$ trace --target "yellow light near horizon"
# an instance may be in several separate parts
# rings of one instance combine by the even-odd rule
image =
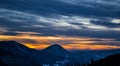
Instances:
[[[49,46],[53,43],[59,43],[66,49],[70,50],[74,49],[83,50],[100,50],[109,49],[113,49],[120,48],[120,46],[113,46],[106,44],[108,45],[102,44],[95,44],[93,40],[95,39],[99,39],[98,38],[92,38],[78,37],[73,37],[59,36],[55,37],[57,36],[40,36],[26,35],[11,36],[5,35],[0,35],[0,41],[6,40],[4,41],[10,40],[14,40],[19,42],[30,48],[37,49],[43,49]],[[114,39],[100,39],[101,40],[110,41],[114,41]],[[29,40],[27,41],[24,40]],[[34,42],[31,42],[32,41]]]
[[[33,49],[37,49],[40,50],[45,48],[51,45],[41,44],[23,44],[26,46]]]
[[[115,49],[120,48],[119,46],[115,46],[103,45],[81,45],[71,44],[73,45],[69,44],[71,45],[67,44],[69,45],[61,45],[62,47],[68,50],[102,50]],[[43,44],[23,44],[26,46],[30,48],[42,50],[40,49],[43,49],[47,47],[51,45]]]
[[[89,45],[85,44],[87,45],[81,44],[69,44],[71,45],[67,44],[69,45],[63,45],[64,48],[71,50],[71,49],[76,50],[105,50],[112,49],[116,49],[120,48],[120,46],[116,46],[104,45]]]

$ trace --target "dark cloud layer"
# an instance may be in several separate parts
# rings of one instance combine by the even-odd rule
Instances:
[[[64,2],[63,2],[60,0],[33,0],[35,1],[31,0],[27,1],[21,0],[11,0],[13,1],[9,0],[2,0],[0,4],[1,4],[1,8],[5,8],[10,9],[18,10],[30,12],[40,14],[40,15],[43,14],[45,15],[54,13],[57,14],[72,15],[79,15],[90,17],[90,16],[97,17],[113,17],[118,18],[120,17],[119,13],[120,15],[120,10],[118,9],[119,7],[115,5],[112,5],[112,8],[111,5],[107,5],[107,8],[106,5],[102,4],[103,5],[99,4],[101,5],[94,3],[89,3],[89,2],[85,5],[89,4],[97,7],[92,8],[94,7],[85,6],[81,5],[81,6],[71,4]]]
[[[118,9],[120,6],[119,4],[115,5],[108,5],[112,2],[111,1],[106,4],[106,5],[102,2],[98,3],[90,2],[78,3],[82,5],[75,5],[76,3],[73,4],[65,2],[61,0],[1,0],[0,5],[0,27],[3,28],[7,28],[8,31],[1,34],[6,35],[17,35],[20,33],[16,33],[17,31],[26,32],[36,32],[41,34],[37,34],[35,35],[44,36],[54,36],[58,35],[71,36],[77,36],[82,37],[80,36],[86,37],[105,38],[107,38],[120,39],[120,17],[120,9]],[[118,1],[116,0],[113,2]],[[104,2],[106,3],[106,1]]]
[[[113,23],[109,20],[100,20],[94,21],[94,20],[90,22],[97,25],[107,26],[105,27],[114,28],[120,28],[120,23]]]

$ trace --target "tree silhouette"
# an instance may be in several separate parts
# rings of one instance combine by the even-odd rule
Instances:
[[[97,60],[99,61],[92,62],[86,66],[120,66],[120,54],[115,54],[110,56],[109,56],[103,59]]]

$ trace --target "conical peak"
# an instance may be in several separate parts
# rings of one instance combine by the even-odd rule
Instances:
[[[60,45],[58,44],[54,44],[48,47],[51,48],[62,48],[62,49],[64,48]]]
[[[54,45],[51,45],[51,46],[62,47],[58,44],[52,44]]]
[[[58,44],[54,44],[50,46],[45,49],[46,51],[46,49],[49,50],[63,50],[64,48]]]
[[[64,55],[69,55],[70,53],[68,51],[58,44],[54,44],[44,49],[43,51],[51,53],[57,55],[66,56]]]

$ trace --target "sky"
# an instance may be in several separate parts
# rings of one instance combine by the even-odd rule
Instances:
[[[4,41],[13,40],[17,41],[31,48],[39,49],[43,49],[53,44],[59,44],[65,48],[69,50],[101,50],[112,49],[116,49],[120,48],[120,0],[1,0],[0,5],[0,41]]]

